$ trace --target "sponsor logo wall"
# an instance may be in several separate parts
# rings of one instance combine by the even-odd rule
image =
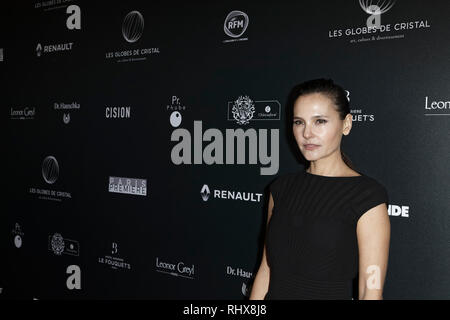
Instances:
[[[447,2],[350,0],[344,5],[337,1],[222,4],[218,5],[195,3],[188,6],[134,1],[119,3],[68,0],[64,1],[36,1],[31,5],[19,2],[5,4],[0,39],[0,99],[7,129],[4,204],[0,218],[0,248],[6,262],[0,270],[0,298],[44,299],[63,298],[248,299],[262,254],[269,185],[279,175],[303,170],[305,164],[292,136],[289,93],[296,84],[316,77],[332,78],[347,91],[353,122],[351,134],[342,138],[342,148],[359,170],[383,183],[389,194],[388,212],[391,223],[391,247],[384,299],[446,299],[450,282],[450,260],[449,169],[450,74],[448,37],[450,28]],[[31,260],[36,264],[31,275],[28,269]]]

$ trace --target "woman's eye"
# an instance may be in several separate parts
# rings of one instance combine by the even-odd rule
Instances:
[[[296,125],[298,125],[302,123],[298,120],[295,120],[294,123]]]
[[[327,121],[323,119],[318,119],[317,121],[321,124],[328,122]]]

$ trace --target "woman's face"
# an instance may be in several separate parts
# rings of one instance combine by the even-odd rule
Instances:
[[[300,97],[294,102],[293,123],[293,133],[297,143],[304,157],[309,161],[317,160],[328,156],[334,152],[340,151],[340,145],[343,132],[348,134],[351,124],[351,115],[347,115],[345,121],[341,120],[333,104],[332,100],[323,94],[317,93],[312,93]],[[350,118],[350,123],[347,122]]]

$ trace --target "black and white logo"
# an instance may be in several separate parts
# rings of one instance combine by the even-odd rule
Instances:
[[[224,190],[214,189],[213,192],[213,199],[236,200],[248,202],[260,202],[262,197],[262,193],[256,193],[241,191],[228,190]],[[208,185],[204,184],[200,192],[202,199],[206,202],[209,198],[211,193]]]
[[[63,116],[63,121],[66,125],[67,124],[70,122],[70,113],[64,113]]]
[[[48,184],[52,184],[56,182],[58,178],[59,174],[59,165],[55,157],[51,156],[49,156],[44,159],[42,166],[42,175],[44,179]]]
[[[160,260],[159,257],[156,257],[156,271],[162,273],[177,277],[181,277],[189,279],[194,279],[195,275],[195,268],[194,264],[190,265],[185,264],[183,261],[181,261],[177,263],[172,263]]]
[[[23,237],[24,233],[23,233],[19,224],[17,223],[15,224],[15,228],[12,232],[12,233],[14,236],[14,244],[16,248],[21,248],[23,243]]]
[[[107,265],[111,267],[111,269],[116,270],[131,270],[131,264],[127,262],[122,258],[117,256],[118,254],[118,243],[114,242],[112,242],[111,251],[111,255],[106,255],[103,257],[99,257],[98,259],[98,263]]]
[[[122,177],[109,177],[108,191],[112,193],[118,193],[135,195],[146,196],[147,194],[147,180],[145,179],[128,178]]]
[[[234,120],[239,125],[247,125],[250,121],[259,120],[280,120],[280,111],[281,105],[278,100],[268,100],[254,101],[248,95],[243,95],[238,97],[235,101],[228,102],[228,120]]]
[[[210,191],[208,185],[205,184],[202,188],[200,192],[201,196],[203,200],[203,201],[207,201],[208,200],[210,195]]]
[[[142,35],[144,28],[144,19],[141,13],[137,11],[130,11],[125,17],[122,24],[122,32],[123,36],[127,42],[133,43],[139,40]]]
[[[249,22],[249,18],[247,14],[241,11],[236,10],[231,12],[230,12],[225,19],[224,24],[224,32],[229,36],[233,38],[238,38],[244,34],[248,26]]]
[[[15,120],[33,120],[36,113],[36,108],[22,107],[18,108],[11,108],[10,111],[10,119]]]
[[[57,233],[56,233],[51,236],[49,236],[49,249],[51,252],[52,250],[55,255],[61,256],[63,254],[75,256],[79,256],[79,245],[78,241],[63,238],[61,234]]]

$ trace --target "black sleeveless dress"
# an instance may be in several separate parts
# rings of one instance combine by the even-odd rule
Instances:
[[[270,279],[268,291],[264,299],[350,299],[354,296],[353,283],[358,273],[358,248],[356,226],[359,218],[370,209],[384,202],[388,205],[388,195],[386,189],[374,179],[366,175],[346,177],[332,177],[317,175],[303,171],[281,175],[269,186],[274,200],[274,206],[268,228],[266,238],[267,261],[270,268]]]

